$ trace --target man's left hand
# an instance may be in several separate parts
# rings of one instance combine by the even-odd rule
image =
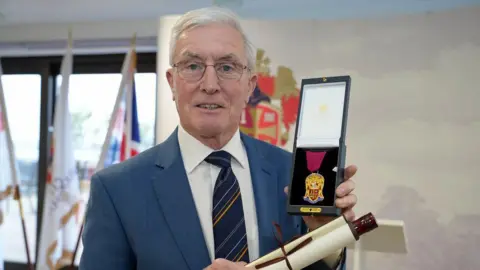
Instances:
[[[239,270],[248,269],[244,266],[248,264],[244,262],[233,262],[223,259],[215,259],[211,265],[204,269],[202,270]]]
[[[354,165],[349,165],[345,170],[344,182],[337,187],[336,192],[337,198],[335,202],[336,207],[342,209],[342,213],[346,218],[347,220],[352,221],[355,219],[355,214],[352,208],[357,204],[357,199],[356,195],[352,193],[355,188],[355,182],[351,178],[355,175],[357,171],[357,167]],[[333,220],[335,218],[324,216],[304,216],[303,218],[307,226],[310,230],[314,230],[320,227]],[[288,193],[288,187],[285,187],[285,193],[289,194]]]

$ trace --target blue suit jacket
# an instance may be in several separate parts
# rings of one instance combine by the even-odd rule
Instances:
[[[92,177],[90,194],[84,227],[83,238],[84,249],[81,257],[80,270],[169,269],[182,270],[186,269],[199,270],[211,264],[185,170],[177,139],[177,129],[166,141],[122,163],[111,166],[99,172]],[[286,213],[286,195],[283,188],[288,185],[292,160],[289,152],[242,134],[241,138],[246,148],[251,171],[258,222],[260,252],[261,256],[279,247],[275,237],[272,222],[276,222],[281,226],[284,240],[288,240],[295,236],[306,232],[306,228],[300,216],[291,216]],[[330,269],[322,261],[308,268],[321,270]]]

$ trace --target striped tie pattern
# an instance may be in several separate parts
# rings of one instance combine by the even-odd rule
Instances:
[[[249,262],[247,239],[242,202],[239,184],[231,168],[231,155],[225,151],[218,151],[211,154],[205,159],[207,162],[222,168],[216,181],[213,194],[212,215],[215,249],[215,258],[223,258],[232,261],[238,261]]]

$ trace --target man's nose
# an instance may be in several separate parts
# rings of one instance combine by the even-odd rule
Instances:
[[[218,77],[216,71],[214,67],[210,65],[209,64],[206,68],[202,82],[201,86],[203,90],[210,94],[215,92],[219,90],[220,89],[219,84]]]

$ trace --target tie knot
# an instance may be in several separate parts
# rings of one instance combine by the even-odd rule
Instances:
[[[204,160],[211,164],[215,165],[222,168],[226,168],[230,167],[231,161],[231,156],[228,152],[224,151],[215,151],[217,152],[213,152]]]

